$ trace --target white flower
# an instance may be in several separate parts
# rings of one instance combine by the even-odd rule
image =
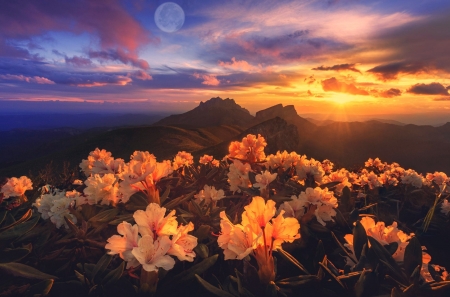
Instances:
[[[56,192],[41,195],[41,197],[35,200],[37,201],[31,205],[37,207],[39,213],[41,213],[41,217],[44,219],[49,219],[51,215],[51,209],[53,205],[53,201],[56,200],[63,198],[65,196],[64,192],[58,191],[54,191]]]
[[[253,185],[255,188],[266,189],[270,183],[276,179],[277,173],[275,173],[271,174],[270,172],[266,170],[261,174],[256,175],[255,179],[257,183],[253,184]]]
[[[323,168],[322,163],[313,159],[307,160],[306,158],[301,160],[302,162],[297,163],[296,168],[296,172],[299,180],[303,180],[307,178],[308,176],[312,176],[316,182],[321,183],[322,183],[322,179],[325,173],[324,169]]]
[[[27,177],[26,176],[22,176],[19,178],[13,177],[7,180],[6,184],[3,185],[0,190],[0,193],[3,193],[4,198],[14,197],[18,197],[24,195],[24,193],[28,190],[32,190],[32,184],[31,180]]]
[[[187,233],[194,230],[194,226],[192,222],[189,222],[189,224],[185,226],[182,225],[178,227],[176,234],[172,236],[172,243],[171,247],[168,251],[167,254],[175,256],[181,261],[187,261],[192,262],[196,255],[193,250],[197,245],[197,238]]]
[[[145,211],[141,210],[136,211],[133,216],[136,222],[139,227],[139,233],[144,236],[146,235],[150,235],[154,237],[159,236],[167,235],[168,236],[177,234],[177,228],[178,224],[174,215],[176,211],[172,210],[167,216],[165,216],[166,208],[162,207],[155,203],[150,203],[147,207]]]
[[[225,197],[224,192],[222,189],[218,190],[213,186],[211,186],[205,185],[203,190],[202,190],[197,194],[193,196],[200,202],[205,199],[207,204],[208,203],[212,201],[217,201]]]
[[[141,237],[138,234],[138,224],[132,225],[124,221],[117,226],[118,233],[123,236],[114,235],[108,239],[105,249],[111,250],[107,253],[111,255],[118,254],[123,260],[127,261],[127,269],[131,267],[138,267],[139,263],[132,253],[133,248],[138,247],[138,242]]]
[[[401,178],[401,183],[406,184],[410,184],[415,187],[417,188],[421,188],[425,180],[424,178],[415,171],[411,169],[407,169],[409,170],[406,170],[404,175],[402,179]]]
[[[443,213],[447,216],[450,211],[450,204],[448,200],[446,199],[444,199],[441,205],[441,213]]]
[[[138,247],[134,247],[132,250],[132,254],[142,266],[144,270],[149,271],[158,271],[159,268],[164,268],[162,269],[168,270],[172,269],[175,263],[175,260],[167,254],[167,253],[171,246],[171,241],[168,236],[158,237],[155,241],[151,235],[144,235],[138,242]]]
[[[59,228],[63,225],[68,229],[69,227],[64,218],[66,216],[68,216],[73,223],[76,223],[77,221],[76,217],[71,214],[68,208],[69,208],[72,201],[70,198],[63,196],[63,197],[53,200],[53,204],[51,208],[49,213],[51,222],[55,224],[57,228]]]
[[[250,183],[248,173],[251,169],[251,168],[250,164],[246,163],[244,165],[241,161],[237,160],[233,160],[233,162],[229,167],[229,171],[227,175],[228,177],[228,181],[230,185],[230,191],[236,192],[241,192],[241,191],[238,186],[245,187],[249,187]]]
[[[91,199],[95,200],[96,203],[101,202],[101,204],[109,204],[112,202],[113,206],[117,204],[120,198],[119,193],[119,188],[116,177],[114,174],[109,173],[102,176],[95,174],[88,178],[85,182],[86,186],[87,186],[84,190],[84,194],[88,196],[90,200]]]

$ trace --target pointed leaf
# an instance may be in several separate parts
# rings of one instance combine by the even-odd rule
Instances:
[[[56,279],[57,277],[42,272],[30,266],[24,264],[18,263],[1,263],[0,266],[0,270],[5,272],[6,273],[11,274],[15,276],[22,277],[30,279]]]
[[[202,286],[204,288],[209,292],[214,295],[220,297],[234,297],[233,295],[216,287],[212,285],[196,274],[195,276],[197,280]]]
[[[36,296],[34,295],[43,296],[48,295],[53,285],[54,281],[53,279],[47,279],[49,280],[45,280],[33,285],[28,289],[28,292],[27,292],[29,296]]]
[[[310,274],[304,266],[296,259],[290,254],[282,249],[277,249],[277,252],[279,252],[281,256],[293,264],[297,267],[303,272],[308,275]]]
[[[92,272],[91,280],[95,282],[96,276],[101,276],[108,266],[112,259],[112,256],[108,254],[104,254],[99,260],[95,266]]]
[[[32,210],[30,208],[19,220],[15,221],[7,226],[0,228],[0,231],[3,231],[11,228],[21,223],[26,221],[31,218],[32,214]],[[5,215],[6,217],[6,212]]]
[[[26,233],[29,231],[36,225],[40,218],[40,215],[36,215],[35,217],[26,222],[24,222],[9,229],[5,231],[0,234],[0,241],[5,242],[13,240]]]
[[[125,261],[123,261],[118,267],[112,270],[103,278],[102,283],[103,285],[107,286],[112,284],[119,280],[123,273],[125,268]]]
[[[422,266],[422,251],[420,243],[418,239],[414,236],[409,242],[405,249],[404,260],[404,267],[407,275],[410,276],[418,265]]]
[[[317,272],[320,266],[318,263],[322,261],[325,256],[325,252],[323,244],[321,240],[319,240],[316,251],[314,259],[314,267],[316,272]]]
[[[118,208],[113,208],[101,212],[94,216],[89,219],[89,222],[94,222],[105,223],[110,221],[118,214],[119,210]]]
[[[17,248],[15,249],[6,249],[0,252],[0,263],[3,263],[16,262],[22,259],[26,256],[31,252],[31,249],[23,248]]]
[[[356,258],[359,260],[360,259],[363,247],[368,241],[366,231],[362,224],[361,224],[359,220],[355,225],[353,229],[353,244]]]

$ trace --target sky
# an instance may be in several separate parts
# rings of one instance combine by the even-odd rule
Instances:
[[[450,120],[450,0],[386,0],[375,1],[353,0],[209,0],[174,0],[185,12],[185,22],[180,30],[170,33],[160,30],[155,23],[155,10],[166,1],[140,0],[75,0],[71,1],[49,0],[0,0],[0,112],[125,112],[184,112],[213,97],[232,98],[252,113],[276,104],[294,105],[299,114],[323,118],[350,120],[359,116],[375,116],[415,123],[430,123]]]

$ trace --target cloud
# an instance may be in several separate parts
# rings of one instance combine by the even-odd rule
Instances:
[[[428,84],[420,83],[416,84],[408,89],[407,92],[415,94],[434,95],[444,95],[446,96],[450,95],[447,88],[445,88],[442,84],[435,82]]]
[[[44,34],[50,31],[66,31],[76,33],[86,32],[98,38],[99,45],[103,48],[121,47],[134,52],[144,44],[160,42],[128,12],[119,0],[98,0],[94,1],[86,0],[64,1],[55,0],[39,1],[16,0],[14,1],[2,1],[0,13],[0,35],[7,39],[16,39],[21,40]]]
[[[195,73],[192,75],[197,79],[203,79],[203,80],[202,84],[207,85],[213,86],[217,86],[221,83],[220,82],[216,77],[215,75],[211,75]]]
[[[92,50],[88,51],[88,57],[103,60],[119,61],[125,64],[129,64],[136,67],[141,69],[148,70],[150,67],[147,61],[138,58],[136,54],[132,53],[119,49],[114,50],[110,49],[111,50],[97,51]]]
[[[339,65],[327,66],[329,67],[321,66],[314,68],[311,69],[313,70],[327,71],[329,70],[340,71],[347,70],[355,72],[361,73],[361,71],[355,68],[355,64],[337,64]]]
[[[93,62],[89,59],[77,56],[74,56],[70,58],[66,56],[65,57],[65,63],[68,64],[72,64],[72,65],[80,67],[85,66],[90,66],[92,63]]]
[[[311,76],[305,78],[304,81],[305,82],[309,85],[313,84],[316,80],[314,76],[315,75],[311,75]]]
[[[20,81],[29,83],[46,84],[55,84],[55,82],[43,77],[36,76],[32,77],[21,75],[17,75],[8,74],[4,75],[0,75],[0,80],[5,80]]]
[[[420,63],[408,62],[393,62],[395,63],[390,63],[377,66],[366,71],[374,74],[378,79],[384,81],[397,79],[398,75],[403,74],[415,74],[427,72],[429,68]]]
[[[402,93],[401,90],[394,88],[390,88],[392,89],[384,90],[375,90],[377,89],[370,90],[370,95],[374,96],[375,97],[391,98],[399,96],[401,96]]]
[[[256,67],[248,63],[248,62],[244,60],[238,61],[235,57],[231,57],[231,62],[227,62],[219,61],[218,64],[219,66],[230,69],[238,71],[251,72],[258,72],[262,70],[262,66]]]
[[[146,72],[142,70],[139,70],[135,72],[131,75],[135,78],[141,80],[151,80],[153,79],[151,75]]]
[[[354,84],[349,84],[342,82],[340,82],[334,77],[321,81],[323,90],[327,92],[330,91],[335,92],[346,93],[354,95],[369,95],[369,93],[365,90],[357,88]]]

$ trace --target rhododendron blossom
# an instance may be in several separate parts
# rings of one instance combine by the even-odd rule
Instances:
[[[251,162],[260,162],[266,159],[264,149],[267,144],[263,136],[259,134],[256,136],[252,134],[248,134],[247,136],[242,139],[242,142],[235,141],[230,144],[229,149],[229,153],[228,157]]]
[[[19,178],[13,177],[7,180],[7,182],[1,187],[0,192],[1,193],[2,193],[4,198],[15,197],[19,197],[23,195],[28,190],[32,190],[32,184],[31,180],[27,177],[26,176],[22,176]]]
[[[211,164],[213,166],[218,167],[220,163],[220,161],[219,160],[215,160],[214,157],[206,154],[199,158],[199,163],[204,165]]]
[[[370,217],[363,217],[360,222],[364,228],[367,235],[372,237],[377,240],[380,244],[385,245],[395,242],[399,245],[396,251],[392,256],[395,260],[400,262],[403,261],[405,249],[409,241],[414,235],[412,232],[409,236],[402,231],[397,228],[397,223],[395,222],[391,225],[386,227],[384,222],[378,221],[377,223]],[[347,247],[354,253],[353,244],[353,234],[346,234],[344,238],[348,243],[344,245]]]
[[[120,258],[121,258],[127,262],[126,268],[137,267],[139,263],[132,253],[133,248],[138,246],[138,242],[141,237],[138,233],[138,225],[136,224],[132,225],[124,221],[117,226],[117,232],[122,236],[114,235],[107,240],[107,243],[104,249],[111,250],[107,253],[111,255],[119,254]]]
[[[237,160],[233,160],[233,162],[229,167],[229,171],[227,175],[228,177],[228,182],[230,185],[230,191],[236,192],[240,192],[242,191],[238,188],[240,187],[244,187],[246,188],[251,186],[250,180],[249,179],[248,172],[251,171],[251,166],[247,163],[243,164],[241,161]]]
[[[369,172],[365,169],[363,169],[360,174],[359,179],[359,184],[362,186],[368,185],[369,189],[374,189],[382,186],[383,182],[379,177],[378,175],[373,172],[374,171]]]
[[[304,159],[306,159],[306,156],[301,156],[299,155],[295,152],[288,153],[287,151],[283,151],[283,152],[278,151],[275,156],[274,154],[270,155],[267,157],[266,167],[268,167],[271,169],[275,169],[279,167],[284,168],[282,169],[287,170],[290,168],[294,167],[299,163],[303,162]]]
[[[404,175],[402,179],[401,178],[401,183],[406,184],[410,184],[415,187],[417,188],[421,188],[426,180],[424,179],[422,175],[420,175],[415,171],[411,169],[407,170],[406,170]]]
[[[111,152],[109,152],[103,149],[96,148],[95,150],[90,152],[87,159],[83,159],[79,166],[86,176],[90,176],[92,173],[92,169],[94,166],[95,161],[99,161],[98,165],[103,166],[103,164],[109,164],[113,159],[112,155],[111,157]]]
[[[309,177],[312,177],[316,182],[321,183],[322,183],[322,178],[324,177],[325,173],[321,162],[314,160],[316,159],[311,159],[309,160],[305,158],[301,162],[296,165],[296,170],[297,176],[299,180],[304,180]]]
[[[137,210],[133,216],[136,224],[132,225],[126,222],[119,224],[117,230],[120,235],[114,235],[108,239],[105,248],[109,250],[109,254],[119,254],[121,258],[127,262],[127,268],[134,267],[141,265],[145,271],[157,271],[159,267],[168,270],[174,267],[175,262],[171,255],[176,257],[181,261],[193,261],[196,255],[193,250],[197,245],[197,238],[187,233],[194,230],[194,224],[191,222],[184,226],[178,226],[175,215],[175,210],[171,211],[166,217],[166,209],[155,203],[150,203],[147,207],[145,211]]]
[[[344,187],[352,188],[352,184],[349,181],[350,176],[351,176],[350,172],[345,169],[340,169],[339,171],[331,172],[330,171],[329,175],[324,176],[322,180],[322,184],[325,184],[333,182],[341,182],[335,186],[335,192],[337,193],[341,193]]]
[[[212,201],[217,201],[225,197],[224,192],[223,190],[218,190],[213,186],[211,186],[205,185],[203,190],[202,190],[197,194],[193,196],[200,202],[205,199],[207,204],[208,203]]]
[[[185,166],[189,166],[193,164],[193,155],[185,151],[179,151],[175,157],[174,156],[173,165],[173,169],[176,170],[180,168]]]
[[[73,201],[73,200],[65,195],[65,192],[55,190],[49,193],[41,195],[41,197],[37,199],[33,206],[35,206],[43,219],[50,219],[52,223],[54,223],[58,229],[63,225],[64,225],[66,229],[69,228],[64,218],[67,217],[74,223],[78,222],[77,221],[76,217],[70,213],[69,209]]]
[[[276,179],[277,175],[277,173],[273,173],[273,174],[266,170],[262,173],[255,176],[256,183],[252,185],[256,188],[265,189],[266,189],[270,183]]]
[[[448,215],[448,214],[450,211],[450,204],[448,200],[449,199],[444,199],[441,205],[441,213],[445,214],[443,215]]]
[[[108,204],[112,203],[114,206],[118,203],[120,199],[119,187],[117,178],[114,174],[108,173],[110,174],[104,174],[103,177],[97,174],[95,174],[87,179],[85,183],[87,187],[84,190],[84,194],[88,196],[90,199],[95,201],[95,203]]]

